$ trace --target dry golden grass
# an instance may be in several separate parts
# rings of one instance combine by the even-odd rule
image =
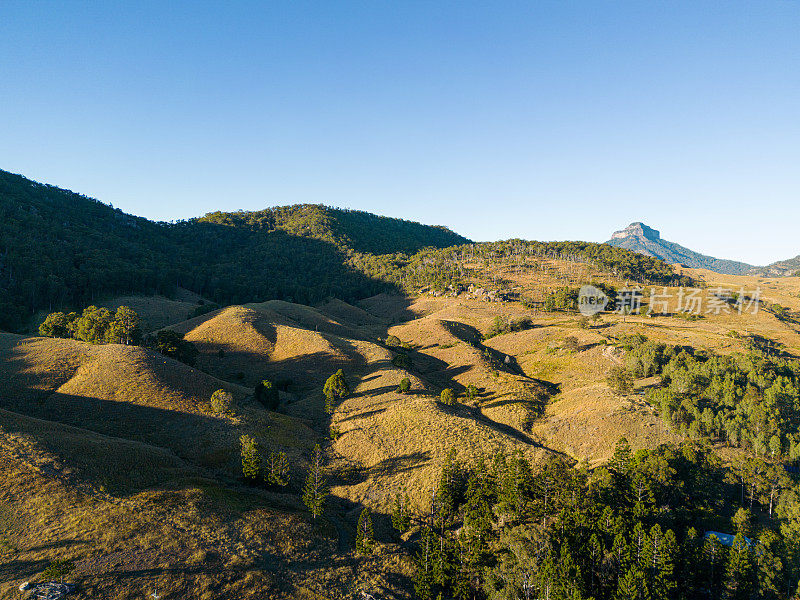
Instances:
[[[799,328],[764,311],[755,315],[709,314],[694,322],[668,317],[604,315],[599,323],[586,330],[575,313],[533,313],[517,303],[491,303],[462,297],[403,297],[379,295],[353,306],[334,300],[312,307],[277,301],[229,307],[178,323],[178,304],[197,300],[124,299],[143,307],[198,346],[200,356],[196,370],[142,349],[0,334],[0,475],[0,503],[18,516],[13,532],[22,550],[11,562],[0,556],[0,596],[55,557],[78,558],[82,597],[139,598],[142,587],[158,581],[176,597],[219,598],[343,598],[345,581],[365,581],[388,597],[403,597],[380,571],[401,576],[409,567],[384,548],[354,575],[347,555],[336,554],[335,529],[328,522],[319,536],[294,511],[309,451],[333,427],[340,434],[327,450],[334,497],[334,518],[352,528],[361,504],[386,512],[393,494],[405,489],[419,509],[426,508],[445,457],[452,447],[466,463],[496,452],[520,451],[533,461],[555,452],[596,465],[608,459],[618,438],[625,435],[635,450],[676,439],[637,392],[626,398],[613,394],[604,381],[609,368],[625,356],[606,350],[622,334],[641,333],[655,340],[730,353],[745,350],[746,340],[729,333],[764,335],[800,355]],[[266,447],[287,451],[292,465],[292,495],[237,488],[238,436],[251,433]],[[619,287],[624,285],[585,266],[546,259],[536,271],[490,266],[476,283],[492,288],[491,280],[502,276],[523,295],[540,299],[557,287],[599,279]],[[709,285],[751,290],[760,285],[766,300],[799,309],[800,278],[758,279],[694,272]],[[282,414],[266,412],[252,400],[252,386],[262,378],[291,378],[290,394],[282,394]],[[323,411],[322,382],[339,367],[344,370],[354,392],[328,417]],[[221,386],[236,396],[236,414],[221,418],[209,415],[205,402]],[[482,340],[495,318],[530,317],[534,328]],[[480,390],[476,401],[445,407],[436,398],[444,386],[461,392],[471,384]],[[397,351],[377,342],[390,334],[411,345],[409,370],[392,365]],[[551,393],[545,413],[533,423],[525,399],[528,390]],[[413,392],[403,395],[396,391],[402,378],[410,378]],[[578,349],[565,348],[565,337],[575,336]],[[336,512],[341,499],[353,510]],[[638,389],[657,382],[643,379]]]
[[[175,455],[201,468],[218,469],[233,475],[239,472],[239,435],[252,431],[265,443],[298,454],[310,447],[315,436],[303,423],[286,416],[266,412],[251,399],[252,389],[228,383],[144,348],[109,344],[97,346],[78,341],[43,338],[25,338],[5,334],[0,341],[0,406],[20,414],[77,427],[112,437],[170,450]],[[234,395],[235,417],[222,418],[211,415],[208,400],[216,389],[226,389]],[[119,465],[124,453],[109,458],[109,469]]]
[[[352,573],[347,558],[339,554],[329,532],[315,531],[305,518],[288,510],[268,508],[264,495],[245,489],[222,488],[210,481],[198,480],[197,484],[180,489],[147,491],[121,499],[91,490],[79,490],[72,481],[48,466],[56,461],[34,443],[28,442],[22,458],[12,452],[26,442],[20,434],[3,433],[0,443],[0,513],[11,546],[0,557],[0,597],[13,598],[20,583],[34,581],[52,560],[73,560],[76,570],[66,579],[79,584],[76,600],[99,598],[132,600],[148,596],[156,590],[165,598],[301,599],[311,593],[318,598],[340,598]]]
[[[187,299],[171,299],[161,296],[135,296],[118,296],[97,304],[114,310],[121,306],[127,306],[134,310],[142,319],[141,328],[143,332],[151,332],[181,321],[185,321],[198,306],[197,300],[192,301],[186,295],[180,296]]]
[[[341,323],[354,327],[367,328],[374,333],[381,334],[385,329],[385,323],[379,318],[363,309],[344,302],[337,299],[332,298],[316,307],[325,314],[331,316]]]
[[[362,327],[351,323],[341,322],[330,313],[313,307],[276,300],[261,303],[247,304],[245,306],[261,312],[273,313],[288,319],[290,325],[296,327],[313,331],[331,334],[344,337],[362,337],[365,332]],[[339,313],[356,311],[358,309],[347,311],[345,303],[329,303],[329,306]]]
[[[306,328],[286,314],[277,313],[273,308],[280,308],[287,313],[291,312],[283,304],[270,302],[245,306],[233,306],[169,327],[180,333],[200,351],[199,368],[226,380],[239,382],[252,386],[264,379],[290,379],[301,389],[318,386],[329,374],[337,369],[353,365],[361,360],[353,342],[337,335]],[[313,315],[318,323],[326,318],[314,309],[297,305],[293,314]],[[329,329],[341,328],[328,319]],[[307,318],[305,323],[313,327]]]

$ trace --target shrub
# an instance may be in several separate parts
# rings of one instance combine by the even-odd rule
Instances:
[[[191,319],[211,312],[220,308],[218,304],[212,303],[207,303],[209,304],[201,303],[190,312],[189,317]]]
[[[410,369],[412,364],[410,358],[406,354],[398,353],[392,359],[392,364],[399,368],[406,369]]]
[[[449,388],[442,389],[440,396],[440,401],[445,404],[450,405],[454,405],[456,402],[456,395],[453,389]]]
[[[390,347],[400,347],[401,343],[400,339],[397,336],[391,335],[387,337],[386,341],[386,345]]]
[[[324,384],[323,391],[325,398],[325,406],[326,410],[330,415],[333,411],[335,400],[345,398],[349,393],[349,387],[347,383],[342,369],[340,369],[328,378]]]
[[[278,379],[274,382],[275,387],[276,387],[281,391],[287,392],[292,385],[294,381],[290,378],[282,378]]]
[[[632,373],[623,367],[619,366],[615,366],[610,369],[606,381],[610,388],[615,392],[622,395],[630,393],[633,388],[634,378]]]
[[[217,415],[223,415],[228,413],[232,407],[233,398],[232,394],[222,389],[217,389],[212,395],[210,401],[210,405],[213,413]]]
[[[66,576],[74,570],[74,563],[70,560],[56,560],[51,562],[48,566],[42,573],[42,578],[46,580],[51,580],[60,579]]]
[[[576,337],[572,336],[566,336],[563,341],[563,348],[568,351],[571,352],[577,351],[580,347],[579,341]]]
[[[485,340],[498,335],[531,329],[533,326],[533,322],[531,318],[526,316],[511,320],[506,320],[499,316],[496,316],[490,328],[484,337]]]
[[[410,391],[411,383],[408,377],[401,379],[398,389],[399,392],[404,394],[409,392]]]
[[[198,354],[197,350],[191,342],[184,340],[180,334],[172,330],[160,330],[154,337],[150,337],[145,341],[145,345],[155,350],[164,355],[175,359],[190,365],[194,365]]]
[[[466,389],[466,397],[469,401],[473,401],[477,396],[478,392],[478,390],[476,386],[472,384],[469,384]]]
[[[280,401],[277,387],[270,380],[263,380],[257,384],[254,391],[255,398],[267,409],[273,411],[277,409]]]

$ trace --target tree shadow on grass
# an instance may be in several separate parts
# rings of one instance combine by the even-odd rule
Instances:
[[[0,581],[7,581],[17,579],[29,579],[40,573],[49,565],[50,561],[43,559],[38,560],[0,560]]]

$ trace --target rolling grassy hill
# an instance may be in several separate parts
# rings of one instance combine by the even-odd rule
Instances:
[[[558,458],[568,467],[587,464],[588,490],[603,488],[618,438],[626,437],[633,452],[690,441],[705,444],[736,483],[720,489],[731,496],[703,518],[703,527],[729,527],[739,499],[736,465],[751,458],[746,447],[699,435],[665,420],[646,392],[660,387],[663,376],[637,377],[631,394],[614,391],[605,377],[612,368],[627,364],[626,338],[637,335],[704,355],[744,356],[758,337],[768,339],[786,357],[800,357],[800,278],[758,278],[686,268],[683,278],[663,262],[619,248],[581,242],[538,243],[520,241],[462,245],[445,230],[358,213],[307,206],[213,215],[182,224],[158,224],[136,219],[80,196],[6,175],[21,202],[0,204],[10,221],[1,227],[4,253],[0,276],[19,294],[5,303],[28,311],[42,306],[42,288],[18,285],[27,267],[60,274],[51,291],[85,283],[70,300],[136,307],[146,331],[173,329],[200,353],[193,368],[141,347],[1,333],[0,347],[0,596],[10,596],[22,581],[39,579],[50,561],[68,559],[76,566],[69,578],[80,586],[75,598],[139,598],[158,589],[163,598],[357,599],[362,589],[383,600],[413,598],[413,560],[450,452],[468,470],[497,455],[526,457],[537,474]],[[591,281],[617,290],[633,279],[671,293],[667,314],[604,315],[588,321],[571,307],[544,312],[545,300]],[[756,314],[725,311],[687,319],[676,310],[677,286],[690,281],[710,290],[761,288],[766,306]],[[286,452],[290,466],[288,486],[246,485],[241,476],[240,435],[252,435],[263,452]],[[331,490],[322,519],[313,522],[300,498],[314,444],[323,448],[324,473]],[[373,510],[377,548],[368,557],[353,554],[355,528],[364,507]],[[341,367],[352,391],[326,412],[322,389],[325,378]],[[408,494],[415,523],[402,537],[392,530],[390,515],[396,494]],[[795,522],[768,512],[761,497],[754,502],[754,528],[774,532]],[[265,378],[281,383],[279,408],[271,412],[254,399],[254,386]],[[227,389],[235,399],[230,414],[214,414],[208,400],[216,389]],[[512,534],[499,511],[492,532]],[[31,232],[38,226],[45,231],[39,256]],[[440,393],[448,387],[459,396],[453,405],[441,401]],[[104,268],[129,278],[103,284]],[[135,282],[139,265],[149,268],[153,278]],[[305,273],[304,260],[321,262]],[[110,255],[97,250],[111,241]]]
[[[666,425],[639,392],[657,384],[656,377],[636,381],[637,394],[621,395],[610,390],[604,377],[625,355],[617,340],[638,332],[656,340],[724,354],[746,351],[748,332],[758,332],[800,355],[800,334],[794,323],[765,310],[755,315],[711,314],[692,322],[681,318],[607,315],[588,325],[573,311],[538,312],[517,301],[495,303],[467,291],[442,295],[433,292],[411,297],[381,294],[351,304],[330,299],[313,306],[279,300],[228,306],[186,320],[195,296],[182,304],[156,297],[126,297],[162,317],[157,324],[178,331],[201,351],[195,369],[142,348],[5,334],[0,338],[0,449],[6,483],[0,492],[0,517],[5,513],[14,547],[2,556],[3,592],[40,573],[53,559],[72,559],[77,567],[71,579],[81,584],[78,598],[102,596],[132,598],[157,582],[164,597],[341,598],[360,588],[384,598],[412,598],[412,566],[401,540],[392,532],[388,516],[396,493],[408,493],[415,515],[425,515],[450,449],[466,465],[498,452],[527,457],[536,468],[552,456],[594,467],[607,462],[620,435],[628,438],[634,450],[682,441],[682,434]],[[490,263],[477,256],[465,262],[466,283],[488,289],[499,285],[517,290],[520,298],[543,298],[556,289],[590,280],[620,287],[625,281],[581,259],[497,256]],[[292,464],[289,488],[281,490],[244,486],[238,476],[238,436],[252,434],[264,448],[286,451]],[[298,500],[311,448],[317,442],[325,448],[325,470],[332,492],[323,522],[314,525]],[[763,287],[766,300],[799,311],[798,280],[727,276],[694,270],[690,275],[709,286]],[[369,557],[356,559],[352,553],[354,529],[362,507],[373,509],[378,549]],[[291,379],[277,412],[266,411],[253,399],[253,385],[264,377]],[[353,392],[326,415],[321,387],[325,378],[338,367],[344,370]],[[212,416],[206,401],[217,387],[229,389],[236,399],[234,415]],[[497,320],[530,319],[526,329],[488,336]],[[456,406],[438,401],[446,386],[461,394]],[[730,464],[743,455],[737,447],[718,449]],[[407,376],[412,388],[403,395],[397,387]],[[464,397],[467,386],[475,386],[475,398]],[[390,335],[402,343],[386,344]]]

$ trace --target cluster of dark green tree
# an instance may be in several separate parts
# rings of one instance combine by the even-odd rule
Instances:
[[[285,488],[289,483],[289,463],[286,453],[281,451],[270,451],[265,455],[254,438],[248,435],[242,435],[240,439],[241,449],[242,471],[245,480],[251,483],[262,481],[267,484]]]
[[[70,338],[97,344],[105,343],[138,344],[141,340],[140,319],[137,313],[127,306],[121,306],[113,312],[104,307],[89,306],[83,310],[81,314],[74,312],[67,313],[57,312],[49,314],[39,327],[39,334],[47,337]]]
[[[468,243],[467,239],[442,226],[430,226],[407,220],[385,217],[362,211],[341,209],[319,205],[295,205],[269,208],[261,211],[247,212],[240,211],[231,213],[217,212],[207,214],[198,221],[252,229],[258,231],[283,231],[294,236],[311,237],[332,243],[344,250],[351,249],[360,253],[380,255],[398,253],[412,254],[426,247],[446,247]]]
[[[514,239],[504,241],[475,244],[475,254],[491,262],[504,261],[513,263],[517,259],[527,256],[540,257],[587,263],[601,271],[608,272],[616,277],[645,284],[676,285],[690,285],[694,283],[690,278],[676,275],[670,265],[661,260],[625,249],[598,243],[577,241],[543,242]]]
[[[736,489],[726,482],[726,471],[710,449],[688,443],[678,446],[666,445],[632,454],[626,441],[620,439],[610,465],[590,471],[575,468],[559,457],[550,459],[535,471],[521,456],[496,456],[473,467],[461,466],[451,454],[444,468],[428,514],[414,517],[402,495],[396,499],[393,521],[402,532],[417,522],[420,528],[414,553],[416,594],[420,599],[445,598],[498,600],[545,599],[640,600],[794,598],[800,576],[800,506],[796,487],[785,489],[777,516],[761,518],[757,525],[741,507]],[[731,546],[725,546],[709,530],[736,534]]]
[[[534,326],[530,317],[521,317],[514,319],[496,316],[484,337],[486,339],[507,333],[522,331],[530,329]]]
[[[545,311],[568,310],[577,310],[578,306],[578,300],[579,288],[563,287],[549,293],[545,300],[543,307]]]
[[[756,343],[749,352],[732,355],[718,355],[681,346],[671,346],[648,340],[643,336],[630,336],[623,341],[629,349],[625,366],[637,377],[662,376],[662,386],[647,393],[647,400],[658,408],[660,415],[670,426],[696,437],[707,436],[748,450],[757,456],[794,461],[800,460],[800,361],[776,355]]]
[[[162,354],[190,365],[195,365],[198,352],[194,345],[178,333],[171,330],[161,330],[152,335],[142,336],[140,328],[140,319],[137,313],[128,307],[122,306],[113,312],[104,307],[89,306],[83,310],[81,314],[57,312],[49,314],[39,327],[39,334],[47,337],[70,338],[95,344],[112,343],[131,345],[142,345],[157,351]]]

